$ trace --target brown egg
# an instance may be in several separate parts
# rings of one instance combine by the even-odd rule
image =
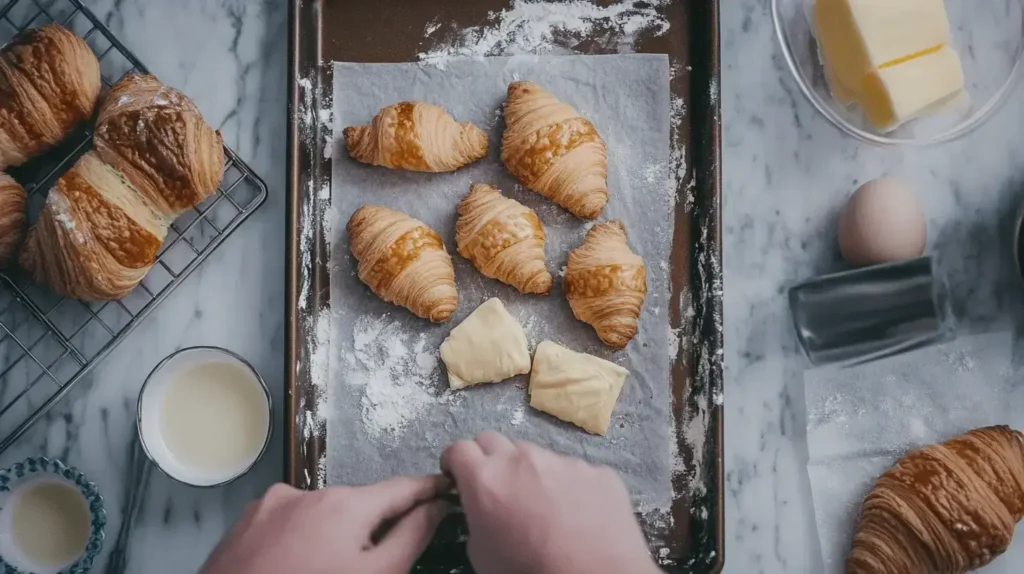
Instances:
[[[926,240],[926,223],[920,202],[911,188],[901,181],[890,177],[882,177],[865,183],[852,194],[841,216],[838,233],[840,249],[844,258],[852,264],[861,266],[905,260],[920,256],[924,251]]]
[[[26,193],[20,185],[6,174],[0,172],[0,266],[6,265],[18,251],[25,236],[26,220]]]

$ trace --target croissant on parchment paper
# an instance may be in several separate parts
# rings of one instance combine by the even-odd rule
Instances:
[[[424,223],[401,212],[374,205],[360,207],[351,217],[347,226],[351,250],[358,263],[358,277],[380,298],[390,303],[406,307],[416,315],[437,322],[447,321],[456,308],[458,301],[453,264],[439,235]]]
[[[591,122],[580,116],[574,108],[564,103],[536,84],[519,81],[509,85],[504,111],[505,127],[502,143],[502,159],[508,170],[526,186],[548,198],[580,218],[593,219],[599,215],[608,201],[606,145]]]
[[[621,221],[615,220],[594,225],[586,234],[583,244],[569,253],[564,280],[565,293],[575,317],[593,326],[598,336],[605,344],[619,349],[624,348],[636,334],[641,307],[647,292],[643,259],[631,251],[627,243],[625,227]]]
[[[26,192],[15,180],[0,171],[0,266],[5,265],[14,255],[20,246],[25,234],[26,222]]]
[[[0,49],[0,169],[21,164],[31,157],[43,152],[65,138],[75,125],[91,116],[101,87],[99,62],[84,40],[57,24],[51,24],[21,33]]]
[[[224,166],[224,154],[220,136],[204,122],[194,104],[188,98],[151,77],[132,74],[114,85],[101,108],[94,137],[95,150],[82,156],[72,169],[56,182],[29,236],[19,261],[36,281],[47,285],[60,294],[84,300],[109,300],[124,297],[141,281],[154,262],[172,221],[213,193],[221,182]]]
[[[860,520],[847,561],[847,574],[906,574],[961,573],[984,566],[1006,550],[1011,541],[1015,525],[1024,515],[1024,435],[1005,426],[995,426],[974,430],[944,443],[929,446],[907,454],[880,477],[863,502]]]
[[[482,274],[512,286],[524,293],[548,294],[552,285],[552,277],[545,266],[544,257],[545,232],[539,219],[533,210],[512,199],[504,197],[499,190],[486,184],[478,183],[472,185],[469,193],[460,202],[457,208],[456,241],[459,254],[471,261]]]
[[[347,149],[350,155],[358,161],[387,168],[426,172],[450,172],[484,157],[487,153],[487,135],[482,129],[468,122],[457,123],[446,110],[438,106],[421,102],[400,102],[381,109],[369,125],[346,127],[343,132]]]

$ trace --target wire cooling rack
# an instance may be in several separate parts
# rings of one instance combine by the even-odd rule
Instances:
[[[214,195],[173,223],[155,265],[140,285],[120,302],[87,303],[60,297],[30,282],[22,273],[0,274],[0,437],[0,454],[7,449],[79,382],[143,320],[246,219],[263,204],[267,196],[266,184],[227,147],[223,184]],[[0,46],[24,30],[56,22],[83,37],[99,58],[104,90],[130,71],[146,73],[146,69],[79,0],[0,0]],[[53,182],[91,147],[92,125],[83,125],[51,152],[9,172],[27,191],[30,219],[38,213]]]

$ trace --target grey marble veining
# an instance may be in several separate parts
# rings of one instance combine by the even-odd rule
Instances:
[[[806,364],[798,352],[783,293],[787,287],[806,277],[842,269],[835,237],[838,214],[846,198],[859,183],[888,173],[906,179],[920,192],[928,223],[928,252],[936,255],[951,284],[955,312],[964,331],[984,330],[997,321],[1020,317],[1023,286],[1015,276],[1011,251],[1013,221],[1024,194],[1024,105],[1019,87],[1003,110],[983,128],[959,141],[928,149],[882,148],[860,144],[836,130],[811,107],[791,78],[774,37],[768,0],[722,0],[725,273],[725,421],[727,543],[725,571],[749,573],[817,572],[821,569],[806,470],[806,413],[801,376]]]
[[[85,0],[87,4],[157,76],[192,96],[210,123],[222,131],[225,141],[264,178],[270,190],[266,205],[245,223],[122,344],[78,387],[0,459],[3,466],[30,455],[55,456],[82,469],[98,485],[106,501],[109,517],[105,547],[96,571],[119,572],[176,573],[194,571],[248,502],[283,477],[283,393],[285,205],[287,4],[280,1],[215,0],[162,2],[142,0]],[[202,490],[179,485],[148,466],[135,438],[135,404],[143,379],[162,357],[181,347],[201,344],[225,346],[250,359],[271,386],[278,409],[273,444],[255,470],[228,488]]]
[[[1024,107],[1019,89],[1004,110],[983,129],[954,144],[923,150],[882,149],[855,143],[819,118],[790,79],[773,36],[767,0],[722,0],[726,375],[726,571],[747,574],[819,571],[818,556],[806,469],[805,419],[801,375],[805,364],[797,352],[782,293],[787,286],[808,276],[839,268],[835,220],[846,196],[860,182],[887,173],[904,177],[921,191],[929,224],[929,250],[938,255],[951,280],[957,312],[966,329],[979,330],[1000,319],[1020,316],[1023,302],[1010,257],[1010,231],[1024,183]],[[227,142],[266,179],[270,193],[266,206],[245,224],[81,385],[0,459],[3,466],[29,455],[53,455],[79,467],[97,482],[107,502],[110,519],[104,555],[97,572],[177,573],[194,570],[248,502],[283,475],[283,437],[278,431],[267,455],[252,473],[227,488],[199,490],[175,483],[147,465],[134,437],[135,400],[144,377],[161,358],[183,345],[225,345],[250,359],[272,387],[277,406],[283,405],[287,2],[234,0],[86,0],[88,4],[157,75],[192,96],[211,123],[221,129]]]

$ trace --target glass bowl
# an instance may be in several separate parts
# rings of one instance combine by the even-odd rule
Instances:
[[[771,4],[774,27],[789,69],[802,92],[826,119],[845,133],[862,141],[880,145],[904,145],[923,146],[952,141],[978,128],[1004,104],[1021,73],[1021,62],[1024,51],[1024,0],[982,1],[953,0],[945,2],[950,24],[952,38],[950,44],[961,56],[967,98],[963,103],[936,114],[911,121],[888,133],[882,133],[870,125],[859,108],[838,103],[830,93],[818,52],[818,46],[812,29],[810,15],[813,0],[772,0]]]

